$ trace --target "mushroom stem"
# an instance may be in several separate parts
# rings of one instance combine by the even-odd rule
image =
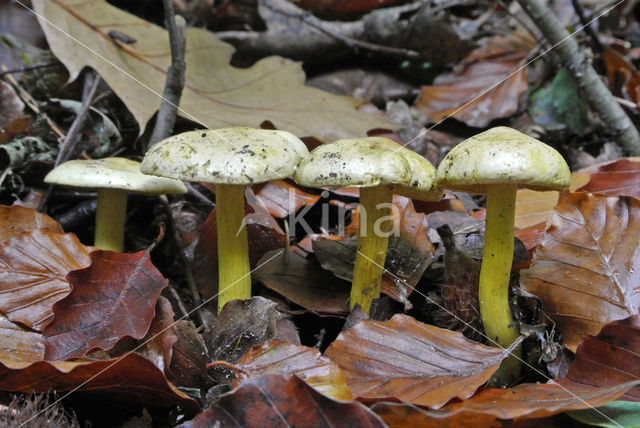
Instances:
[[[128,192],[126,190],[114,189],[99,189],[98,194],[96,216],[96,224],[94,238],[94,245],[100,249],[123,252],[124,230],[126,216]]]
[[[216,210],[218,246],[219,279],[218,312],[220,312],[223,306],[229,301],[236,299],[247,299],[251,297],[251,281],[246,226],[242,223],[245,216],[244,204],[244,185],[216,184]]]
[[[360,189],[360,233],[358,239],[356,260],[353,275],[350,302],[351,309],[358,303],[364,313],[369,314],[372,301],[380,296],[381,277],[384,269],[389,233],[392,227],[391,213],[392,191],[388,185],[380,185],[373,187],[365,187]],[[384,221],[385,217],[390,220]]]
[[[492,184],[487,186],[487,197],[486,222],[483,257],[479,282],[479,294],[480,312],[485,334],[490,340],[498,343],[502,347],[507,348],[520,336],[517,326],[510,327],[513,321],[508,299],[510,274],[513,259],[515,206],[517,188],[517,184]],[[493,379],[497,383],[507,383],[519,374],[521,350],[519,346],[503,363]]]

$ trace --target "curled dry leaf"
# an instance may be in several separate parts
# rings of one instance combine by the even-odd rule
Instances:
[[[40,332],[53,318],[52,308],[54,304],[68,295],[71,289],[66,277],[69,272],[89,266],[91,262],[89,254],[90,248],[81,244],[75,235],[56,233],[47,228],[41,228],[26,232],[18,233],[3,241],[0,247],[0,311],[12,321],[21,323]]]
[[[152,408],[164,408],[178,405],[188,413],[193,414],[199,410],[198,404],[167,381],[162,372],[151,362],[138,354],[132,353],[117,359],[94,361],[55,362],[47,361],[32,362],[28,361],[10,364],[4,361],[0,362],[0,390],[27,393],[48,393],[54,390],[60,393],[72,390],[86,398],[92,399],[92,403],[98,406],[107,404],[112,407],[130,409],[138,411],[143,407]]]
[[[640,382],[629,382],[609,387],[595,387],[567,382],[561,384],[522,384],[515,387],[503,389],[492,388],[486,389],[466,400],[448,405],[439,411],[430,411],[410,405],[384,402],[375,404],[371,407],[391,427],[403,426],[400,421],[411,421],[411,426],[432,427],[489,426],[505,426],[499,420],[519,420],[552,416],[566,411],[590,408],[601,406],[615,399]]]
[[[300,188],[289,183],[283,180],[275,180],[260,185],[254,186],[256,197],[260,204],[265,207],[270,215],[277,218],[285,218],[291,214],[290,210],[296,211],[308,205],[313,205],[320,199],[320,195],[309,193]]]
[[[627,159],[619,159],[615,161],[601,166],[595,171],[590,174],[589,182],[577,190],[580,192],[590,192],[608,196],[628,196],[636,198],[640,198],[640,162]]]
[[[0,363],[10,367],[14,364],[20,364],[39,361],[43,360],[45,348],[42,342],[42,335],[38,332],[30,330],[12,322],[0,314]]]
[[[303,85],[305,77],[300,64],[280,57],[272,56],[262,59],[248,68],[234,68],[229,63],[234,50],[232,46],[219,40],[214,34],[199,28],[188,28],[185,33],[186,44],[185,61],[188,65],[180,105],[180,114],[211,129],[234,125],[257,127],[266,119],[280,129],[286,129],[299,136],[314,136],[325,140],[365,134],[370,129],[393,126],[380,117],[357,111],[360,101],[351,98],[335,96]],[[85,66],[93,67],[124,102],[138,122],[142,131],[158,108],[166,77],[166,71],[171,62],[167,33],[164,29],[111,6],[105,0],[96,0],[86,3],[69,0],[33,0],[33,6],[52,50],[74,79]],[[136,40],[133,44],[122,43],[107,36],[110,30],[117,30]],[[65,34],[54,26],[65,29]]]
[[[90,267],[72,272],[67,277],[73,289],[69,295],[54,306],[55,319],[44,330],[46,353],[46,358],[50,360],[62,360],[74,357],[80,357],[95,349],[109,350],[125,335],[138,340],[145,336],[154,317],[155,306],[161,292],[169,283],[153,265],[147,251],[128,254],[99,250],[91,254],[92,263]]]
[[[609,387],[631,381],[640,381],[640,315],[636,315],[606,324],[596,336],[589,336],[577,348],[575,360],[569,369],[566,379],[583,384],[604,387]],[[621,400],[640,401],[640,388],[636,387],[620,397]]]
[[[323,357],[317,349],[304,346],[299,346],[283,341],[274,340],[264,344],[253,347],[235,364],[236,370],[236,378],[233,384],[234,387],[239,386],[245,379],[258,377],[267,374],[280,374],[285,375],[294,374],[318,391],[331,398],[346,401],[352,400],[352,396],[346,383],[344,376],[338,366],[325,357]]]
[[[316,391],[295,375],[282,375],[272,374],[244,381],[239,387],[224,395],[208,409],[198,415],[192,420],[181,425],[182,428],[204,428],[219,424],[224,427],[229,426],[252,428],[277,427],[352,427],[381,428],[385,426],[381,419],[365,406],[357,401],[345,402],[336,401]]]
[[[562,193],[548,229],[534,256],[530,269],[521,272],[521,287],[542,299],[544,312],[553,320],[564,337],[565,344],[574,350],[588,334],[594,335],[609,321],[624,318],[637,313],[640,306],[640,250],[638,246],[640,239],[640,201],[628,197],[610,198],[584,193]]]
[[[462,334],[421,323],[406,315],[397,314],[388,322],[362,321],[352,328],[342,332],[324,353],[340,367],[354,396],[362,398],[381,398],[392,397],[401,401],[435,408],[439,408],[453,398],[465,399],[471,396],[488,380],[508,354],[507,350],[489,347],[466,339]]]
[[[33,209],[23,207],[16,205],[10,206],[0,205],[0,242],[11,237],[16,234],[22,232],[29,232],[39,228],[47,228],[56,233],[63,233],[62,227],[52,218]]]
[[[453,74],[439,76],[432,86],[423,87],[415,107],[423,113],[430,122],[436,122],[451,116],[473,127],[485,127],[494,119],[509,116],[517,111],[519,97],[528,88],[525,68],[519,69],[529,52],[534,46],[534,42],[530,37],[515,33],[508,37],[496,36],[488,40],[487,44],[471,52],[462,63],[462,70]]]

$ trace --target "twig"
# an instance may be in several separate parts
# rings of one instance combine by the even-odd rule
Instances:
[[[173,285],[170,284],[168,288],[169,291],[180,311],[181,318],[186,317],[188,316],[188,312],[178,293]]]
[[[518,0],[519,4],[537,26],[547,40],[558,52],[557,58],[568,71],[575,81],[579,89],[585,97],[591,109],[599,115],[606,128],[613,131],[613,137],[622,148],[632,155],[640,155],[640,134],[625,112],[615,99],[596,71],[592,67],[590,62],[573,37],[569,35],[552,11],[540,0]]]
[[[94,97],[100,82],[100,78],[95,71],[90,71],[85,76],[82,105],[76,117],[72,123],[61,145],[54,165],[57,166],[68,159],[73,152],[77,144],[78,139],[76,138],[83,126],[90,109]]]
[[[34,70],[58,66],[62,66],[62,63],[58,62],[51,62],[45,63],[35,65],[18,67],[18,68],[8,70],[4,70],[0,72],[0,76],[3,76],[7,74],[13,74],[31,71]]]
[[[210,207],[214,207],[215,205],[213,202],[202,193],[198,190],[190,183],[186,182],[185,184],[188,190],[189,194],[190,194],[202,202],[206,205]]]
[[[154,128],[148,143],[147,148],[151,148],[154,144],[171,135],[175,123],[177,112],[185,81],[185,31],[186,23],[183,17],[174,15],[173,5],[172,0],[163,0],[166,24],[169,33],[171,54],[171,64],[168,69],[165,84],[163,95],[163,100],[159,110]]]
[[[202,301],[193,273],[191,265],[184,253],[184,249],[181,242],[181,238],[173,217],[166,195],[160,195],[159,198],[162,206],[165,213],[167,225],[170,233],[171,238],[175,243],[179,259],[184,271],[186,281],[188,285],[193,302],[193,306],[200,308]],[[203,316],[199,308],[196,312],[201,325],[206,326]]]
[[[600,52],[605,51],[597,35],[594,31],[591,25],[589,25],[590,20],[585,17],[584,10],[583,6],[580,4],[579,0],[572,0],[572,4],[575,11],[579,18],[581,24],[587,34],[590,38],[594,47]]]

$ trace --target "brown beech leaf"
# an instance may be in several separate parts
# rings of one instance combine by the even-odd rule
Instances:
[[[499,420],[517,420],[548,417],[570,410],[584,409],[601,406],[619,397],[626,391],[640,382],[629,382],[609,387],[596,387],[570,382],[560,383],[536,384],[528,383],[505,389],[491,388],[485,389],[468,399],[448,405],[438,411],[432,411],[405,404],[383,402],[374,404],[371,408],[391,426],[398,426],[398,422],[404,419],[410,424],[405,426],[437,427],[482,426],[504,426]]]
[[[580,192],[590,192],[608,196],[628,196],[636,198],[640,198],[640,162],[634,161],[627,159],[617,159],[619,160],[600,166],[597,171],[591,173],[590,178],[588,183],[576,191]]]
[[[347,378],[347,382],[354,396],[362,398],[379,398],[392,397],[401,401],[435,408],[439,408],[453,398],[465,399],[473,395],[479,387],[485,383],[496,370],[501,362],[509,353],[503,349],[490,347],[468,340],[460,333],[424,324],[406,315],[397,314],[388,322],[362,321],[352,328],[342,332],[324,353],[339,366]]]
[[[266,253],[258,263],[258,267],[252,275],[268,288],[280,294],[295,303],[311,311],[327,314],[345,314],[349,313],[348,301],[350,293],[350,283],[338,278],[328,271],[323,269],[314,257],[306,257],[292,247],[289,251],[283,250],[276,250]]]
[[[256,197],[260,204],[266,208],[270,215],[277,218],[284,218],[289,215],[291,210],[296,211],[307,205],[313,205],[319,200],[321,196],[307,192],[302,189],[283,180],[274,180],[266,183],[254,186]]]
[[[82,245],[75,235],[56,233],[46,228],[41,228],[26,232],[17,233],[0,244],[0,311],[12,321],[21,323],[40,332],[53,318],[52,308],[55,303],[68,295],[71,289],[66,277],[69,272],[89,266],[91,262],[89,254],[91,248]]]
[[[432,86],[425,86],[414,106],[425,115],[430,122],[437,122],[451,115],[470,126],[485,127],[494,119],[509,116],[517,111],[519,97],[527,88],[527,79],[525,69],[518,70],[535,44],[530,37],[515,33],[509,37],[495,36],[488,41],[486,45],[472,51],[462,63],[462,70],[449,75],[442,75],[437,78]],[[503,82],[494,87],[495,83],[505,78]]]
[[[295,374],[315,389],[325,395],[338,400],[348,401],[353,399],[343,374],[336,364],[320,354],[319,350],[282,341],[276,340],[253,347],[235,364],[236,370],[236,378],[233,384],[234,387],[239,386],[245,379],[258,377],[267,374]]]
[[[640,201],[628,197],[612,198],[584,193],[562,193],[544,238],[534,256],[530,268],[521,272],[521,286],[527,291],[536,295],[542,300],[544,312],[555,322],[564,339],[564,343],[573,350],[589,334],[597,334],[604,324],[610,321],[624,318],[637,313],[640,306],[640,250],[638,246],[640,239]]]
[[[127,254],[98,250],[91,254],[92,263],[90,267],[72,272],[67,277],[73,288],[70,295],[54,305],[55,318],[44,330],[46,353],[47,360],[61,360],[82,356],[95,349],[107,350],[114,346],[120,339],[126,336],[139,339],[145,336],[154,317],[155,306],[161,291],[168,285],[168,281],[160,273],[151,262],[148,251]]]
[[[193,420],[179,426],[183,428],[205,428],[218,424],[223,427],[231,426],[249,428],[280,427],[354,427],[381,428],[385,426],[381,419],[365,406],[357,401],[343,402],[336,401],[316,391],[295,375],[282,375],[272,374],[245,381],[237,388],[222,396],[205,411],[196,416]]]
[[[27,393],[48,393],[52,391],[63,392],[74,390],[74,394],[80,394],[87,398],[93,399],[95,403],[117,404],[125,408],[139,410],[144,407],[151,408],[164,408],[178,405],[188,413],[193,414],[200,410],[197,402],[184,394],[167,381],[163,374],[153,363],[136,353],[131,353],[121,358],[97,361],[56,362],[44,361],[35,362],[27,361],[11,364],[4,361],[0,364],[0,390]]]
[[[262,205],[249,188],[245,193],[247,202],[245,209],[246,227],[248,238],[250,264],[252,268],[258,265],[258,261],[265,253],[285,246],[285,235],[276,221],[269,213],[266,207]],[[194,275],[200,291],[205,299],[210,299],[216,294],[218,287],[218,268],[217,225],[216,210],[214,209],[207,218],[202,228],[200,236],[194,252]]]
[[[615,94],[624,98],[632,101],[640,106],[640,73],[636,67],[630,62],[625,59],[622,55],[613,49],[607,47],[602,55],[602,59],[607,71],[610,86]]]
[[[589,336],[578,346],[574,362],[570,366],[566,379],[583,384],[604,387],[609,387],[631,381],[640,381],[640,315],[635,315],[623,320],[614,321],[606,324],[596,336]],[[640,401],[640,388],[636,387],[625,394],[619,399],[630,401]]]
[[[0,314],[0,363],[8,364],[15,363],[34,362],[43,360],[45,350],[41,333],[26,328],[12,322]]]
[[[64,233],[61,226],[54,220],[50,217],[40,213],[34,209],[26,208],[16,205],[10,206],[0,205],[0,242],[20,232],[28,232],[40,228],[47,228],[56,233]]]
[[[174,313],[170,302],[165,298],[160,296],[156,302],[155,315],[145,337],[135,343],[135,348],[143,343],[143,346],[135,351],[154,363],[161,371],[166,372],[169,368],[173,354],[173,345],[179,340],[175,330],[174,319]]]
[[[192,322],[184,320],[180,320],[175,323],[174,330],[178,339],[173,348],[173,354],[170,366],[164,370],[168,378],[174,385],[181,386],[200,388],[204,385],[208,385],[207,373],[206,366],[210,359],[207,348],[201,335],[197,331],[195,326]]]

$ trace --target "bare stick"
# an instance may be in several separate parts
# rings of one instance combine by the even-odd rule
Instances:
[[[558,52],[557,57],[561,63],[569,72],[577,84],[579,89],[586,99],[591,109],[595,111],[603,121],[606,128],[613,131],[613,137],[622,148],[632,155],[640,155],[640,134],[629,118],[591,65],[590,61],[579,47],[577,42],[567,32],[558,20],[553,11],[540,0],[518,0],[519,3],[548,41]]]
[[[171,53],[171,64],[168,69],[163,96],[163,101],[158,113],[154,129],[148,143],[148,148],[163,139],[171,135],[176,120],[177,110],[183,90],[185,79],[185,31],[186,23],[183,17],[174,15],[172,0],[163,0],[166,24],[169,34]]]

